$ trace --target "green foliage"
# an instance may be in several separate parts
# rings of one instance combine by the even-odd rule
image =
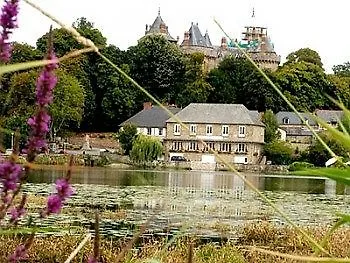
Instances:
[[[291,171],[299,171],[304,170],[309,168],[313,168],[314,166],[313,164],[306,162],[294,162],[289,166],[288,170]]]
[[[338,75],[334,74],[336,75],[328,75],[327,77],[330,82],[332,86],[332,90],[331,94],[328,94],[333,98],[335,98],[344,103],[346,107],[350,107],[350,76],[344,76]]]
[[[131,75],[137,82],[158,99],[168,102],[173,102],[179,90],[184,82],[185,72],[185,68],[186,66],[184,56],[177,45],[169,42],[163,35],[151,35],[150,36],[146,36],[139,40],[138,44],[128,50],[131,61]]]
[[[330,159],[332,157],[330,154],[323,146],[318,140],[315,140],[308,149],[308,154],[307,158],[310,163],[312,163],[317,166],[325,166],[326,161]],[[336,141],[329,132],[325,132],[321,134],[320,135],[320,136],[325,142],[334,152],[336,154],[340,156],[346,156],[347,154],[346,150],[345,149],[342,144]]]
[[[70,75],[64,71],[60,69],[56,71],[59,81],[54,90],[54,94],[55,100],[49,109],[52,116],[53,126],[54,130],[58,133],[62,129],[78,127],[82,119],[83,108],[84,104],[84,92],[76,78]],[[8,116],[10,119],[17,118],[23,115],[26,119],[33,114],[35,107],[35,92],[36,80],[39,73],[37,70],[32,70],[27,72],[17,73],[13,75],[10,81],[10,90],[13,91],[9,95],[9,105],[12,105],[8,110]],[[22,130],[22,126],[17,126]]]
[[[312,111],[318,108],[324,108],[330,104],[329,100],[325,96],[325,94],[332,94],[332,86],[322,68],[311,63],[300,61],[302,62],[288,63],[285,64],[275,72],[275,82],[280,88],[289,101],[300,111]]]
[[[126,155],[130,155],[129,154],[132,148],[133,144],[134,141],[137,136],[137,128],[135,125],[131,124],[125,124],[122,129],[118,132],[117,137]]]
[[[271,160],[272,164],[281,165],[287,165],[291,163],[292,161],[293,150],[291,146],[287,143],[283,141],[276,140],[276,141],[271,142],[264,145],[264,155],[266,155],[267,159],[267,160]]]
[[[186,83],[183,89],[180,90],[178,96],[176,100],[176,105],[184,107],[191,103],[202,103],[207,101],[209,96],[212,89],[211,85],[206,81],[206,73],[204,70],[204,53],[193,53],[188,56],[186,60],[186,66],[185,81]]]
[[[298,50],[294,52],[293,52],[287,56],[287,64],[290,63],[305,62],[313,64],[321,68],[323,67],[323,62],[322,64],[321,58],[317,52],[309,48],[302,48]]]
[[[269,109],[276,111],[280,110],[281,99],[272,89],[267,82],[248,60],[240,58],[235,58],[230,56],[225,58],[219,65],[218,67],[209,72],[208,81],[213,88],[213,90],[210,96],[209,102],[222,103],[235,103],[244,104],[247,108],[262,111]],[[268,76],[272,74],[267,71]]]
[[[332,69],[335,75],[343,77],[350,77],[350,62],[346,62],[343,64],[334,66]]]
[[[279,127],[277,119],[275,115],[272,110],[267,110],[264,114],[262,120],[265,125],[264,137],[264,141],[267,143],[273,142],[274,141],[278,139],[280,135],[279,136],[278,127]]]
[[[132,161],[139,164],[146,164],[151,162],[155,160],[162,155],[163,151],[163,148],[161,143],[159,139],[144,135],[140,134],[136,138],[133,143],[132,148],[130,155]]]

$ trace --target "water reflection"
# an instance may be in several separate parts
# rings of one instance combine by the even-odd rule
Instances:
[[[249,188],[239,176],[226,172],[172,171],[157,171],[123,170],[96,168],[76,168],[73,172],[72,182],[76,185],[77,193],[70,202],[70,206],[84,211],[88,208],[108,209],[112,211],[124,210],[126,215],[125,222],[132,224],[140,224],[148,218],[152,218],[150,225],[152,230],[161,232],[166,228],[180,228],[183,224],[187,224],[193,233],[214,235],[218,233],[217,225],[229,226],[228,232],[232,234],[231,228],[240,227],[246,223],[263,219],[279,224],[284,224],[284,221]],[[262,191],[274,204],[280,208],[296,223],[310,225],[334,221],[336,212],[350,213],[350,202],[346,194],[350,194],[350,188],[325,179],[282,176],[266,176],[250,174],[245,174],[245,179]],[[45,169],[32,172],[29,178],[30,184],[26,185],[27,191],[46,195],[52,189],[44,183],[52,183],[59,177],[65,174],[65,169]],[[89,219],[71,215],[62,215],[64,220],[75,222]]]

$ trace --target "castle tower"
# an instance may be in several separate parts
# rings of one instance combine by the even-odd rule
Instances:
[[[149,35],[158,34],[165,36],[168,41],[175,43],[177,42],[177,40],[171,36],[168,30],[168,28],[162,18],[160,14],[160,8],[158,11],[158,14],[152,25],[146,25],[145,36]]]
[[[245,31],[243,33],[242,41],[246,41],[246,50],[252,58],[259,66],[263,68],[267,68],[273,70],[273,71],[277,69],[279,64],[282,58],[274,52],[274,47],[270,38],[268,35],[266,27],[258,26],[255,20],[255,10],[253,9],[251,25],[245,27]]]

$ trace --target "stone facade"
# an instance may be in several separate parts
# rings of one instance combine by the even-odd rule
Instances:
[[[168,161],[174,156],[184,156],[188,161],[207,163],[219,163],[226,162],[231,163],[254,164],[260,163],[262,156],[262,152],[264,140],[264,127],[261,123],[252,121],[249,123],[243,121],[242,123],[230,123],[226,122],[218,123],[212,123],[209,117],[206,123],[194,121],[196,113],[190,114],[194,117],[193,121],[189,121],[179,116],[185,124],[187,128],[181,126],[175,122],[167,120],[167,133],[164,145],[166,150],[165,157]],[[213,155],[212,150],[219,154],[219,157]],[[210,112],[208,108],[208,112],[203,111],[202,114],[205,115]],[[191,104],[187,107],[190,107],[197,104]],[[247,113],[248,111],[242,104]],[[230,112],[225,113],[230,115]],[[221,120],[218,115],[218,120]],[[221,105],[215,104],[219,107]]]

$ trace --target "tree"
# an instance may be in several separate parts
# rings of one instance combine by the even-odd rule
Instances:
[[[86,96],[86,100],[83,117],[82,127],[86,130],[91,130],[96,129],[96,127],[103,129],[103,125],[100,112],[102,99],[99,95],[99,90],[97,86],[98,66],[98,62],[99,56],[94,53],[89,53],[76,58],[71,59],[68,61],[63,63],[63,68],[67,69],[73,75],[79,80],[84,90]],[[65,29],[55,29],[52,31],[53,39],[53,46],[55,51],[58,56],[62,56],[74,50],[83,48],[83,45],[79,44]],[[81,35],[90,39],[101,49],[106,48],[106,39],[100,31],[94,27],[93,23],[83,17],[76,20],[73,24],[73,26]],[[37,47],[40,51],[45,52],[49,35],[49,33],[47,33],[37,40]]]
[[[138,83],[158,99],[170,103],[174,102],[176,96],[179,91],[181,86],[184,82],[185,70],[185,64],[184,57],[179,47],[175,44],[169,42],[164,36],[158,35],[151,35],[141,38],[136,46],[129,48],[128,52],[131,60],[131,74]]]
[[[279,137],[278,126],[279,128],[278,122],[275,115],[272,110],[266,110],[264,114],[262,120],[265,125],[265,129],[264,136],[265,142],[268,143],[272,142],[278,139]]]
[[[231,56],[226,58],[219,64],[218,68],[212,70],[209,74],[208,81],[213,88],[213,90],[210,96],[210,102],[221,103],[237,103],[244,104],[247,108],[261,111],[265,111],[267,109],[271,109],[276,111],[280,110],[281,100],[279,96],[267,82],[264,77],[260,74],[248,60],[241,58],[236,58]],[[267,75],[271,75],[270,71],[266,71]]]
[[[186,83],[183,89],[180,90],[176,100],[176,104],[180,106],[184,107],[191,103],[200,102],[206,102],[209,96],[212,89],[211,85],[206,81],[206,73],[204,70],[204,54],[197,52],[198,53],[193,53],[189,55],[186,59],[186,66],[185,81]]]
[[[271,142],[264,145],[264,154],[265,156],[266,154],[267,160],[271,160],[272,164],[281,165],[287,165],[291,163],[292,161],[293,150],[291,146],[287,143],[283,141],[276,140]]]
[[[332,69],[335,75],[345,77],[350,77],[350,62],[346,62],[343,64],[333,66],[333,68]]]
[[[131,150],[133,146],[133,143],[135,139],[137,136],[137,128],[135,125],[131,124],[126,124],[120,130],[117,135],[117,139],[118,139],[126,155],[129,155]]]
[[[275,72],[274,75],[275,82],[280,88],[284,94],[295,107],[300,111],[312,111],[318,108],[329,108],[331,104],[325,94],[332,94],[332,86],[323,70],[318,66],[308,62],[300,61],[302,62],[286,63]]]
[[[54,90],[54,99],[53,104],[50,105],[49,109],[52,119],[52,129],[59,133],[62,129],[71,129],[75,127],[79,127],[82,117],[84,102],[84,91],[80,86],[78,80],[63,70],[59,69],[55,71],[58,78],[58,82]],[[36,82],[39,72],[36,70],[29,70],[31,71],[17,73],[12,76],[10,83],[10,89],[12,92],[9,97],[9,105],[8,112],[9,117],[22,115],[24,116],[28,116],[32,115],[35,109],[35,92]]]
[[[137,136],[137,137],[134,141],[130,155],[131,159],[136,163],[143,164],[149,163],[155,160],[162,155],[163,151],[163,148],[161,143],[159,139],[144,135],[141,134]]]
[[[118,73],[110,68],[106,67],[105,73],[109,75],[109,77],[104,79],[107,81],[101,83],[100,81],[100,85],[104,85],[105,93],[103,94],[102,105],[101,103],[102,109],[103,119],[105,127],[110,130],[115,129],[121,122],[135,114],[138,109],[139,104],[140,91],[123,76]],[[128,73],[129,69],[128,65],[123,65],[122,67],[125,72]]]
[[[330,159],[332,157],[329,153],[324,147],[318,140],[314,140],[310,147],[308,148],[308,152],[307,156],[308,162],[312,163],[317,166],[325,166],[326,161]],[[348,154],[345,148],[339,142],[332,138],[332,137],[328,132],[324,132],[320,134],[320,136],[324,141],[336,155],[346,157],[348,157]]]
[[[342,102],[345,106],[349,108],[350,106],[350,75],[349,77],[340,75],[334,75],[328,75],[327,77],[330,82],[332,87],[332,92],[328,95],[330,96],[336,100],[338,100]]]
[[[318,66],[321,68],[323,68],[323,63],[322,63],[320,55],[315,51],[309,48],[302,48],[298,50],[294,52],[293,52],[287,56],[287,60],[286,64],[293,63],[301,62],[305,62],[313,64]]]

